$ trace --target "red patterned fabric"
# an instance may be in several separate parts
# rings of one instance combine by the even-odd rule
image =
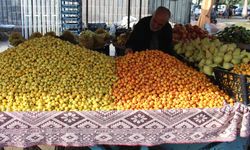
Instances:
[[[228,105],[222,108],[192,109],[164,110],[160,110],[148,111],[144,110],[132,111],[98,111],[64,112],[0,112],[0,146],[9,146],[26,147],[34,145],[51,145],[74,146],[87,146],[99,144],[118,145],[146,145],[148,146],[166,143],[196,143],[222,141],[233,141],[237,136],[246,137],[250,135],[250,107],[238,103],[231,107]]]

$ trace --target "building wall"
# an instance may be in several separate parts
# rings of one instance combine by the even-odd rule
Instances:
[[[54,31],[58,36],[60,33],[61,24],[60,13],[60,0],[21,0],[21,12],[22,32],[25,38],[27,38],[34,32],[40,32],[44,34],[47,32]]]
[[[0,24],[13,24],[17,26],[21,26],[23,34],[26,38],[32,33],[37,31],[44,33],[50,31],[55,31],[58,35],[61,32],[60,9],[61,0],[0,0],[0,7],[2,11],[0,11]],[[93,23],[105,23],[109,24],[116,23],[122,20],[124,16],[128,16],[128,0],[82,0],[82,20],[84,25],[86,22]],[[140,14],[140,0],[131,0],[130,11],[130,15],[138,20],[142,17],[146,16],[151,15],[154,10],[159,6],[164,6],[170,9],[172,13],[171,22],[177,23],[181,23],[185,24],[190,22],[190,16],[191,4],[192,0],[141,0],[141,17]]]
[[[192,0],[149,0],[149,7],[148,9],[150,14],[153,13],[153,12],[156,8],[160,6],[164,6],[170,9],[171,13],[171,19],[170,17],[171,22],[176,23],[180,23],[185,24],[190,22],[191,5],[192,1]]]
[[[0,15],[0,24],[10,24],[14,25],[21,26],[21,7],[20,0],[0,0],[0,10],[1,8]]]
[[[83,0],[83,22],[96,23],[104,23],[104,22],[108,24],[116,23],[122,20],[123,17],[128,16],[128,0],[88,0],[88,7],[87,9],[86,2],[87,0]],[[169,8],[172,13],[171,21],[173,22],[187,24],[190,20],[190,13],[192,0],[142,0],[141,9],[141,17],[143,17],[151,15],[157,7],[162,6]],[[135,18],[140,19],[139,13],[140,9],[139,10],[140,4],[140,0],[131,0],[130,11],[130,15]],[[88,18],[86,18],[87,12],[88,14]],[[85,10],[88,9],[88,11]]]
[[[109,24],[116,23],[122,20],[123,17],[128,16],[128,0],[88,0],[88,7],[88,11],[86,11],[86,2],[87,0],[83,0],[83,16],[83,22],[85,22],[88,20],[89,23],[105,23]],[[134,17],[139,18],[139,12],[140,0],[131,0],[130,14]],[[142,4],[141,15],[142,17],[148,15],[148,0],[142,0]],[[87,16],[86,16],[88,13],[88,19]]]

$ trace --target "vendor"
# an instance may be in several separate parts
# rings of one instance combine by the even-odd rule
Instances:
[[[169,22],[169,21],[171,14],[170,10],[162,6],[159,6],[153,14],[153,16],[144,17],[135,25],[133,30],[126,44],[126,48],[125,53],[126,53],[145,50],[149,49],[153,50],[161,50],[167,53],[171,54],[173,53],[172,38],[172,28]]]

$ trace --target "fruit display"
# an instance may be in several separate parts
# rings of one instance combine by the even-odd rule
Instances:
[[[111,38],[109,34],[110,33],[103,29],[98,29],[94,32],[93,32],[90,30],[86,30],[80,33],[79,40],[79,45],[83,47],[85,47],[89,49],[99,49],[104,47],[105,45],[105,44],[109,43],[110,38]]]
[[[185,57],[189,62],[193,62],[200,70],[201,71],[208,75],[212,75],[213,73],[213,68],[216,67],[221,67],[225,69],[231,69],[234,65],[244,63],[248,63],[250,60],[250,53],[245,50],[242,51],[241,49],[237,48],[236,44],[233,43],[229,44],[224,44],[217,39],[212,39],[206,38],[202,39],[196,38],[198,39],[192,40],[188,43],[181,42],[175,45],[174,49],[175,49],[176,53]]]
[[[235,102],[231,99],[216,86],[215,87],[205,75],[187,66],[176,58],[157,50],[137,52],[129,54],[123,57],[113,58],[100,53],[83,48],[50,36],[42,36],[44,37],[31,39],[17,46],[0,53],[0,111],[62,111],[103,110],[135,110],[142,109],[147,110],[181,108],[189,108],[222,107],[225,102],[232,104]]]
[[[118,80],[113,87],[113,95],[115,99],[115,103],[116,109],[120,110],[133,109],[131,110],[146,109],[144,110],[153,109],[187,108],[221,107],[225,101],[231,104],[234,101],[224,94],[218,87],[213,85],[205,75],[187,66],[176,58],[157,50],[152,50],[146,51],[132,53],[116,59]]]
[[[127,32],[122,33],[115,38],[113,42],[113,43],[116,47],[125,48],[125,45],[131,33],[131,31],[127,31]]]
[[[24,42],[25,40],[25,38],[20,34],[22,33],[16,32],[12,32],[9,37],[9,41],[12,46],[18,46],[19,44]]]
[[[44,36],[48,36],[57,37],[56,33],[52,31],[48,32],[47,31],[44,35]],[[70,36],[72,36],[71,33]],[[65,34],[65,33],[64,32],[64,34]]]
[[[241,43],[250,44],[250,30],[248,30],[244,27],[240,26],[232,26],[230,27],[226,27],[222,32],[221,30],[218,34],[217,32],[217,36],[221,41],[226,42]]]
[[[250,65],[248,64],[241,64],[237,65],[234,65],[234,68],[230,71],[237,74],[248,75],[250,76]]]
[[[94,42],[94,49],[96,49],[103,48],[105,44],[109,43],[111,38],[111,37],[108,31],[104,29],[100,28],[99,28],[95,31]]]
[[[34,32],[30,35],[29,39],[39,38],[43,36],[40,32]]]
[[[183,24],[175,24],[173,30],[173,41],[174,43],[182,41],[185,42],[189,42],[187,41],[193,40],[197,38],[203,39],[203,38],[207,37],[211,38],[213,37],[209,35],[208,32],[202,29],[198,26],[196,25],[192,26],[191,24],[181,25]]]
[[[111,57],[83,48],[50,36],[43,36],[45,37],[31,39],[17,46],[0,53],[0,111],[48,111],[89,110],[108,110],[112,109],[113,98],[112,97],[112,85],[117,79],[115,72],[115,60]]]
[[[68,30],[64,30],[66,31],[63,31],[62,35],[60,37],[61,40],[67,41],[73,44],[78,44],[79,43],[78,40],[78,36],[74,34]],[[52,35],[53,37],[53,32],[52,34],[50,33],[46,34],[48,35]]]
[[[93,49],[94,47],[94,35],[95,33],[90,30],[86,30],[82,32],[81,31],[79,38],[79,44],[82,48],[83,47],[90,49]]]
[[[29,40],[36,38],[44,37],[43,36],[43,34],[39,32],[34,32],[29,36]],[[51,31],[50,32],[46,32],[44,35],[44,36],[48,36],[57,37],[55,32]],[[64,34],[65,34],[65,33],[64,32]],[[70,36],[71,36],[71,35],[70,34]]]

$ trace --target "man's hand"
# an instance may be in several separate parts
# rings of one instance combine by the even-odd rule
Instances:
[[[126,48],[125,50],[125,54],[132,53],[134,51],[130,48]]]

